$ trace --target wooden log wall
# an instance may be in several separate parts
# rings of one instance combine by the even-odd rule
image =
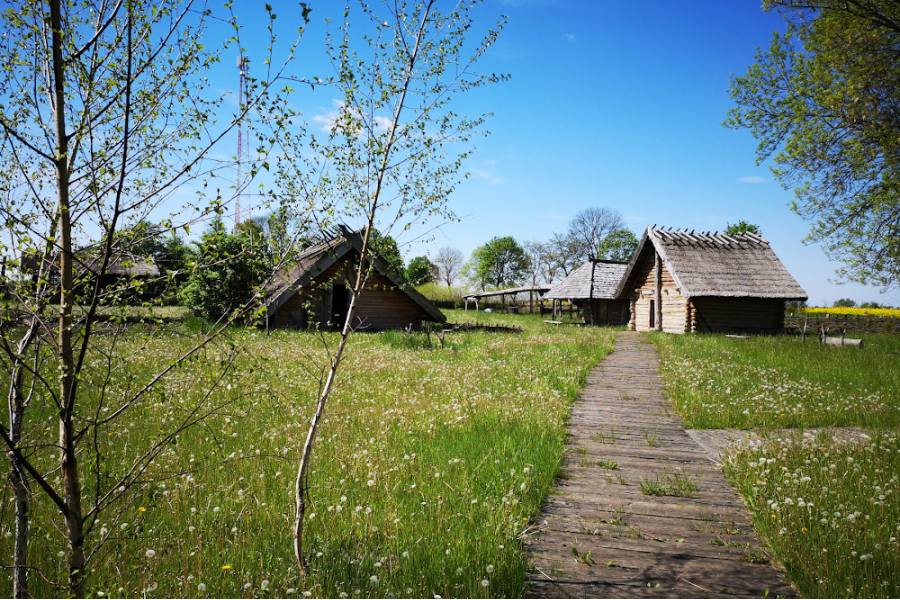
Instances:
[[[691,299],[697,313],[696,331],[735,332],[763,333],[780,331],[783,327],[784,300],[763,298],[696,297]]]
[[[628,307],[631,302],[627,299],[593,299],[589,301],[590,310],[585,310],[584,315],[585,323],[596,325],[624,325],[629,323],[630,315]]]
[[[686,323],[685,314],[687,307],[687,299],[681,295],[673,278],[664,264],[660,264],[659,275],[659,286],[657,291],[656,273],[654,273],[654,261],[647,259],[639,271],[636,281],[634,290],[637,295],[634,302],[632,321],[634,325],[633,330],[640,331],[646,331],[657,329],[671,333],[683,333],[688,330]],[[651,316],[650,311],[652,299],[656,316],[653,321],[655,326],[651,327]],[[660,299],[657,304],[656,297]]]
[[[828,327],[832,333],[846,328],[846,332],[888,334],[900,334],[900,318],[863,315],[859,316],[849,315],[835,315],[813,314],[809,315],[796,314],[785,316],[785,327],[802,329],[808,318],[807,331],[814,334],[820,326]]]

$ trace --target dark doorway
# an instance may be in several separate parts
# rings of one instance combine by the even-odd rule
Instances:
[[[651,329],[655,329],[655,300],[651,299],[649,305],[649,326]]]
[[[341,330],[345,323],[350,301],[350,292],[344,284],[333,284],[332,289],[331,316],[330,314],[331,329],[335,330]]]

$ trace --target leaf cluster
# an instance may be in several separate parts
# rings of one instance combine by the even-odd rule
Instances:
[[[748,129],[758,140],[757,163],[773,158],[773,172],[785,187],[794,189],[796,198],[790,208],[812,222],[807,241],[823,243],[828,255],[845,263],[837,272],[848,280],[888,287],[896,285],[900,276],[900,13],[896,0],[825,0],[794,2],[769,0],[765,7],[779,10],[789,22],[786,33],[775,33],[768,49],[759,50],[746,75],[732,78],[729,92],[736,105],[729,113],[726,127]]]

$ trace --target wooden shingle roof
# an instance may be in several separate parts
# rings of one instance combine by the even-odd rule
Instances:
[[[567,277],[543,295],[544,299],[574,300],[579,299],[616,299],[616,291],[629,263],[606,260],[591,260],[574,271]]]
[[[806,300],[808,296],[787,270],[761,235],[754,233],[731,235],[715,233],[697,233],[680,230],[648,227],[643,236],[623,278],[617,289],[617,295],[623,293],[635,272],[635,266],[643,261],[654,248],[660,256],[683,296],[687,298],[702,296],[776,298],[788,300]]]

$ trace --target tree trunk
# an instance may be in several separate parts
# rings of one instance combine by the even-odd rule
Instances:
[[[72,417],[75,407],[77,381],[74,374],[74,356],[72,344],[72,313],[74,301],[73,256],[69,188],[68,136],[66,130],[64,61],[62,53],[62,37],[61,0],[50,0],[52,35],[52,57],[54,84],[54,112],[57,144],[56,169],[58,196],[60,248],[60,310],[58,340],[58,357],[60,365],[60,392],[59,425],[60,466],[65,504],[64,516],[68,551],[69,584],[71,593],[76,597],[83,597],[84,569],[85,563],[80,481],[78,473]]]
[[[25,472],[17,457],[11,450],[8,454],[11,466],[9,478],[14,491],[16,520],[13,565],[13,599],[30,598],[27,582],[28,549],[30,525],[29,510],[29,494]],[[22,388],[23,379],[21,365],[17,364],[13,367],[10,388],[10,437],[16,445],[21,440],[21,427],[24,414],[25,404]],[[23,345],[27,346],[30,336],[34,330],[32,326],[19,348],[19,356],[22,356],[21,350]]]

